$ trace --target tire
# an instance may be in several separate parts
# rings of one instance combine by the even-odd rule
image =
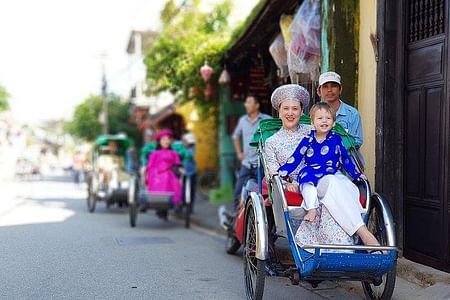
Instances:
[[[185,228],[190,228],[191,215],[192,211],[192,207],[191,190],[191,186],[190,179],[191,178],[187,177],[184,184],[185,194],[185,204],[184,202],[185,208],[184,212],[185,222]]]
[[[130,184],[128,196],[129,215],[130,225],[131,227],[135,227],[136,225],[137,216],[138,212],[137,196],[139,192],[137,179],[132,179],[134,180],[130,180]]]
[[[184,211],[185,217],[184,215],[185,219],[185,228],[188,229],[190,228],[191,216],[191,205],[189,204],[187,204],[185,208],[185,213]]]
[[[256,258],[256,220],[252,206],[247,207],[246,229],[244,251],[244,272],[247,300],[258,300],[262,299],[264,290],[265,278],[265,261]]]
[[[105,202],[106,206],[106,209],[109,209],[111,206],[113,200],[111,199],[113,198],[106,198]]]
[[[88,195],[87,202],[88,211],[91,213],[94,213],[96,208],[96,202],[97,200],[95,196],[91,191]]]
[[[96,200],[97,200],[93,190],[93,186],[92,181],[93,180],[92,175],[90,175],[87,180],[88,188],[87,203],[87,207],[89,212],[92,213],[95,211],[96,205]]]
[[[135,227],[136,225],[137,216],[138,210],[136,203],[133,203],[129,205],[129,209],[130,225],[131,227]]]
[[[396,260],[392,268],[392,269],[382,276],[381,283],[376,285],[372,282],[362,282],[364,292],[367,299],[378,300],[386,300],[391,299],[395,287],[396,275]],[[369,214],[369,218],[367,226],[370,232],[372,232],[379,242],[384,246],[388,245],[387,240],[387,236],[382,213],[379,205],[376,200]]]
[[[230,232],[228,235],[226,242],[226,252],[231,255],[233,255],[237,252],[241,245],[241,244],[237,238]]]

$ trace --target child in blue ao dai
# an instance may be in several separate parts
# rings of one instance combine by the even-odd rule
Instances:
[[[320,103],[313,106],[310,113],[314,130],[307,136],[302,139],[294,152],[284,165],[279,168],[278,172],[281,177],[286,177],[301,166],[297,181],[304,200],[301,206],[308,212],[303,219],[307,221],[314,221],[319,203],[317,189],[319,180],[328,175],[334,175],[342,168],[355,180],[359,179],[363,175],[357,169],[349,155],[339,135],[331,131],[335,121],[335,114],[326,103]]]

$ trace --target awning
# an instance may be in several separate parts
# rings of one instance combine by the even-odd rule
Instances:
[[[254,18],[254,19],[245,31],[228,51],[227,55],[228,57],[228,63],[237,64],[244,58],[250,49],[269,45],[270,43],[280,31],[279,21],[282,14],[294,14],[296,10],[301,3],[301,1],[295,0],[268,0],[261,8]]]

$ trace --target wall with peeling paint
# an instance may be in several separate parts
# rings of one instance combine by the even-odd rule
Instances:
[[[371,34],[376,38],[376,32],[377,0],[360,0],[360,18],[359,41],[358,94],[358,109],[361,115],[363,121],[364,139],[364,144],[362,148],[362,152],[366,162],[366,173],[374,189],[375,179],[375,146],[376,136],[375,132],[376,116],[376,72],[377,64],[375,56],[375,51],[370,38]]]
[[[364,133],[364,143],[362,150],[366,163],[366,172],[370,182],[374,184],[375,164],[375,129],[376,103],[375,99],[376,93],[376,63],[374,51],[370,37],[371,33],[376,37],[376,0],[321,0],[322,30],[322,72],[329,71],[337,71],[342,77],[343,92],[341,98],[347,103],[356,107],[361,114]]]
[[[342,99],[347,103],[351,105],[357,106],[358,73],[359,27],[359,2],[352,0],[321,0],[322,32],[322,62],[321,71],[335,71],[340,74],[342,78],[343,90]]]

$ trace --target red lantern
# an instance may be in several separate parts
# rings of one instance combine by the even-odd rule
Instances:
[[[210,78],[213,72],[213,69],[208,65],[206,60],[205,59],[205,63],[200,69],[200,73],[204,81],[207,83]]]

